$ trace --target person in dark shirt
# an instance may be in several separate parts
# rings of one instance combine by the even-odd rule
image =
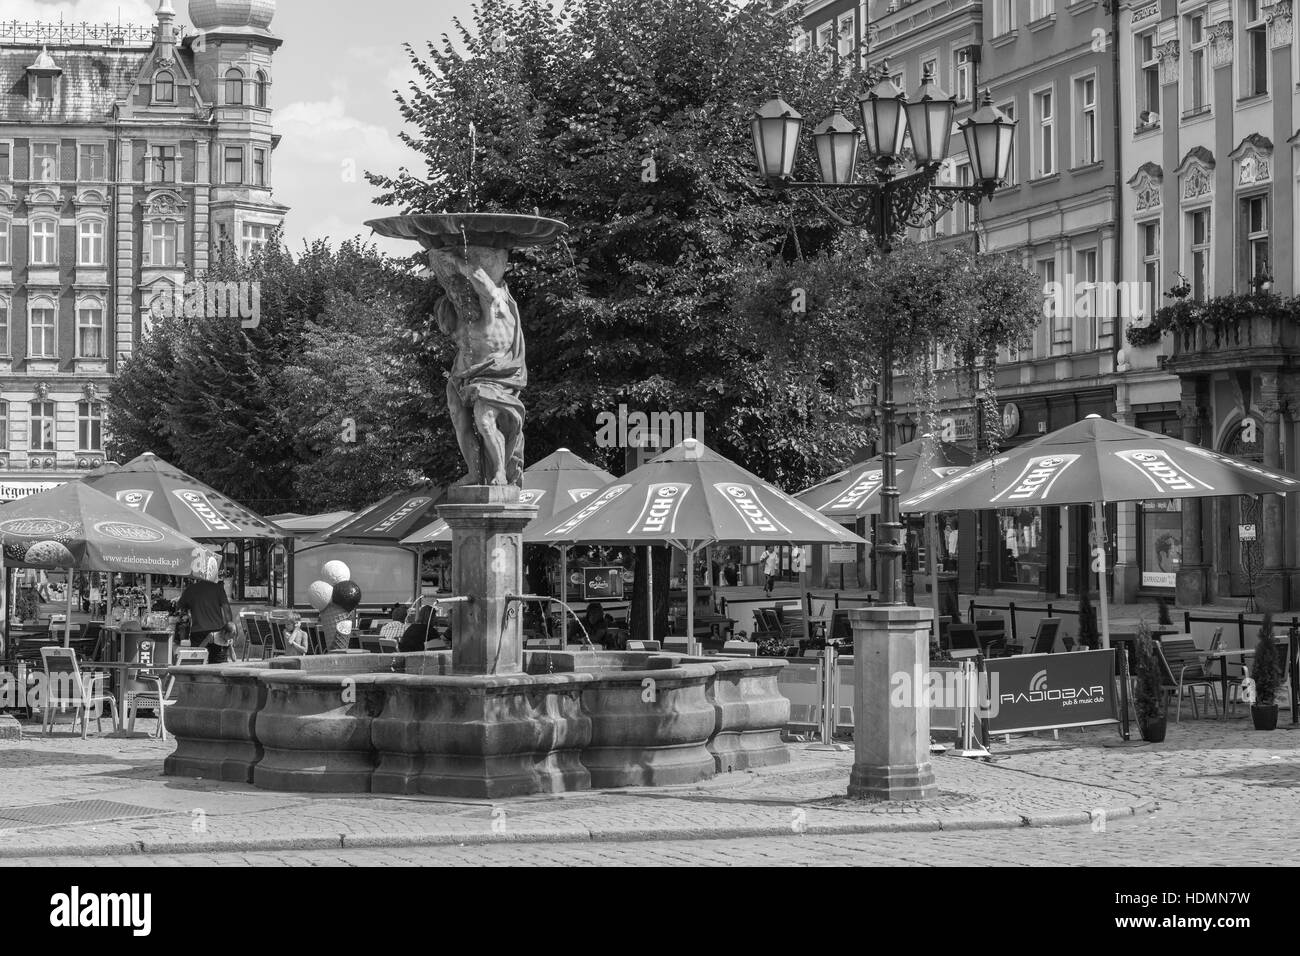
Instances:
[[[205,580],[194,580],[186,588],[176,603],[178,611],[189,614],[191,623],[190,634],[191,646],[196,647],[207,645],[209,663],[224,663],[228,660],[230,637],[226,630],[233,619],[226,590],[223,584]]]
[[[418,619],[406,628],[399,641],[398,651],[404,653],[423,651],[425,642],[437,635],[432,626],[432,620],[434,609],[433,605],[425,605],[420,608]]]

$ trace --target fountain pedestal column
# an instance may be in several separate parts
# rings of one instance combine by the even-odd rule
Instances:
[[[509,595],[523,594],[523,529],[539,512],[535,506],[521,503],[517,486],[468,485],[449,488],[447,502],[437,510],[452,532],[452,594],[471,596],[471,601],[456,604],[452,624],[452,661],[454,673],[479,675],[516,674],[523,673],[522,603],[508,601]]]

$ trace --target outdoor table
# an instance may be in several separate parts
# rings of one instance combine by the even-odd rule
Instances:
[[[1221,721],[1227,719],[1228,685],[1228,676],[1227,669],[1229,657],[1243,657],[1252,656],[1255,652],[1253,648],[1243,649],[1222,649],[1206,653],[1207,657],[1219,660],[1220,670],[1220,677],[1223,707],[1220,717]]]
[[[810,629],[815,628],[820,629],[822,638],[825,638],[825,631],[832,619],[830,616],[809,616],[806,619]]]

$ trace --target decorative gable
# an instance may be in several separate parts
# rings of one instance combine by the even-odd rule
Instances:
[[[1186,155],[1176,170],[1180,183],[1179,197],[1185,201],[1211,195],[1213,191],[1213,179],[1212,172],[1215,167],[1215,160],[1212,153],[1204,147],[1197,146],[1192,148]]]
[[[1159,207],[1161,203],[1161,190],[1163,182],[1163,169],[1157,164],[1148,162],[1142,165],[1134,176],[1128,180],[1128,185],[1133,188],[1136,195],[1135,209],[1139,211]]]
[[[1238,186],[1245,186],[1269,182],[1271,178],[1273,144],[1271,140],[1257,133],[1252,133],[1246,137],[1229,156],[1237,164],[1235,180]]]

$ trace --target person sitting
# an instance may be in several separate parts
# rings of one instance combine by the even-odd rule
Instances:
[[[420,608],[418,615],[414,623],[410,624],[403,633],[399,641],[398,651],[403,653],[423,651],[426,643],[434,633],[432,625],[434,606],[426,604]]]
[[[287,656],[302,656],[309,653],[309,645],[308,636],[302,625],[300,616],[295,615],[292,621],[292,628],[284,632]]]
[[[592,644],[597,644],[607,648],[614,642],[615,636],[611,629],[612,619],[605,613],[602,605],[598,602],[590,602],[582,619],[582,624],[588,639]]]

